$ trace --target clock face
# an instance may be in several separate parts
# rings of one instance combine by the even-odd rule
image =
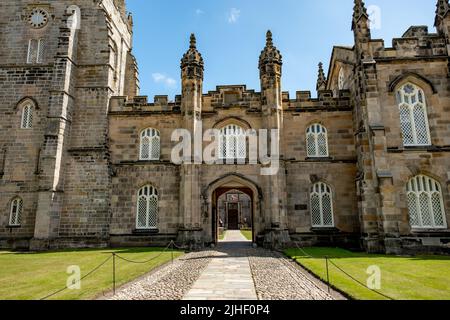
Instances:
[[[37,8],[33,9],[31,13],[29,14],[28,21],[32,27],[37,28],[41,28],[45,26],[47,24],[48,20],[48,14],[45,10]]]

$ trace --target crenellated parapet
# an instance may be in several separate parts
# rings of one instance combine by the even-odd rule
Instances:
[[[394,38],[392,41],[392,47],[385,47],[385,43],[384,40],[379,40],[375,39],[370,41],[370,46],[372,50],[374,59],[396,59],[416,57],[419,58],[447,56],[446,40],[445,37],[436,33],[428,33],[428,26],[411,26],[403,35],[401,38]]]
[[[124,96],[118,96],[110,98],[109,113],[130,113],[130,114],[138,112],[139,113],[180,113],[180,109],[181,103],[179,100],[175,102],[169,101],[168,96],[164,95],[158,95],[154,97],[154,102],[149,102],[147,96],[138,96],[131,98]]]
[[[233,85],[227,86],[217,86],[216,90],[203,95],[203,110],[206,112],[216,112],[220,110],[245,109],[249,112],[261,112],[261,93],[254,90],[248,90],[245,85]],[[297,91],[295,99],[291,99],[289,92],[282,92],[283,109],[289,111],[314,112],[319,110],[326,111],[346,111],[352,108],[350,99],[351,95],[349,90],[340,90],[337,96],[330,90],[319,90],[317,98],[312,98],[311,91]],[[168,95],[158,95],[154,97],[153,102],[149,102],[147,96],[138,96],[131,98],[124,96],[111,97],[109,113],[134,113],[138,112],[151,113],[180,113],[181,102],[179,95],[175,101],[170,101]]]
[[[351,94],[349,90],[340,90],[336,97],[331,90],[319,90],[317,98],[311,98],[311,91],[296,91],[296,99],[290,99],[289,93],[285,92],[283,94],[283,108],[285,111],[304,112],[328,111],[332,112],[337,111],[348,111],[352,109],[351,99]]]

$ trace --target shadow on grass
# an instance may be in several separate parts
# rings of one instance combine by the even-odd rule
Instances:
[[[430,260],[428,261],[437,260],[450,261],[450,256],[438,255],[428,255],[406,256],[391,255],[375,254],[370,254],[362,252],[354,252],[339,248],[319,247],[315,247],[311,248],[302,248],[307,254],[312,256],[313,258],[309,257],[299,249],[295,248],[291,248],[284,250],[284,253],[292,258],[311,259],[325,259],[325,257],[332,259],[340,259],[363,258],[368,258],[399,259],[415,261],[419,261]]]
[[[129,254],[152,253],[161,253],[166,249],[162,247],[134,247],[132,248],[92,248],[72,249],[68,249],[45,251],[40,252],[36,251],[0,251],[0,255],[4,254],[15,255],[37,255],[35,256],[63,253],[90,253],[88,252],[103,254],[109,254],[113,253],[122,254]],[[184,251],[175,249],[174,248],[173,252],[182,252]],[[166,253],[172,252],[172,250],[167,248]]]

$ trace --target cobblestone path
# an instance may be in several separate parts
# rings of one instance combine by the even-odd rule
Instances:
[[[111,299],[120,300],[254,300],[317,300],[344,299],[340,295],[333,293],[333,295],[328,294],[325,285],[314,278],[301,268],[279,253],[259,248],[254,248],[238,232],[227,233],[225,242],[220,243],[217,249],[190,253],[170,264],[119,289]]]

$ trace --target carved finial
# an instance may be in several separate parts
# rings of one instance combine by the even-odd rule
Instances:
[[[327,80],[324,73],[323,67],[323,63],[321,61],[318,66],[319,66],[318,77],[316,89],[319,91],[320,90],[326,90]]]
[[[438,0],[437,4],[436,15],[440,17],[440,18],[444,18],[448,12],[450,8],[448,1],[449,0]]]
[[[196,49],[196,38],[194,33],[192,33],[190,37],[190,48],[195,49]]]
[[[367,10],[365,6],[365,4],[363,0],[354,0],[353,19],[353,23],[356,23],[360,18],[364,16],[368,19],[368,15]]]
[[[272,33],[269,29],[266,34],[266,45],[267,47],[271,47],[273,46],[273,42]]]
[[[438,0],[437,5],[435,23],[435,27],[439,27],[439,26],[441,22],[447,15],[450,11],[450,6],[448,2],[448,0]]]
[[[261,53],[259,61],[260,70],[263,66],[264,65],[274,63],[282,65],[282,57],[279,50],[275,47],[273,43],[272,33],[269,29],[266,34],[266,45],[262,52]]]
[[[184,68],[188,66],[199,66],[202,70],[204,66],[204,62],[202,56],[198,51],[196,45],[196,38],[194,34],[191,34],[190,39],[190,46],[188,50],[183,56],[181,62],[181,67]]]

